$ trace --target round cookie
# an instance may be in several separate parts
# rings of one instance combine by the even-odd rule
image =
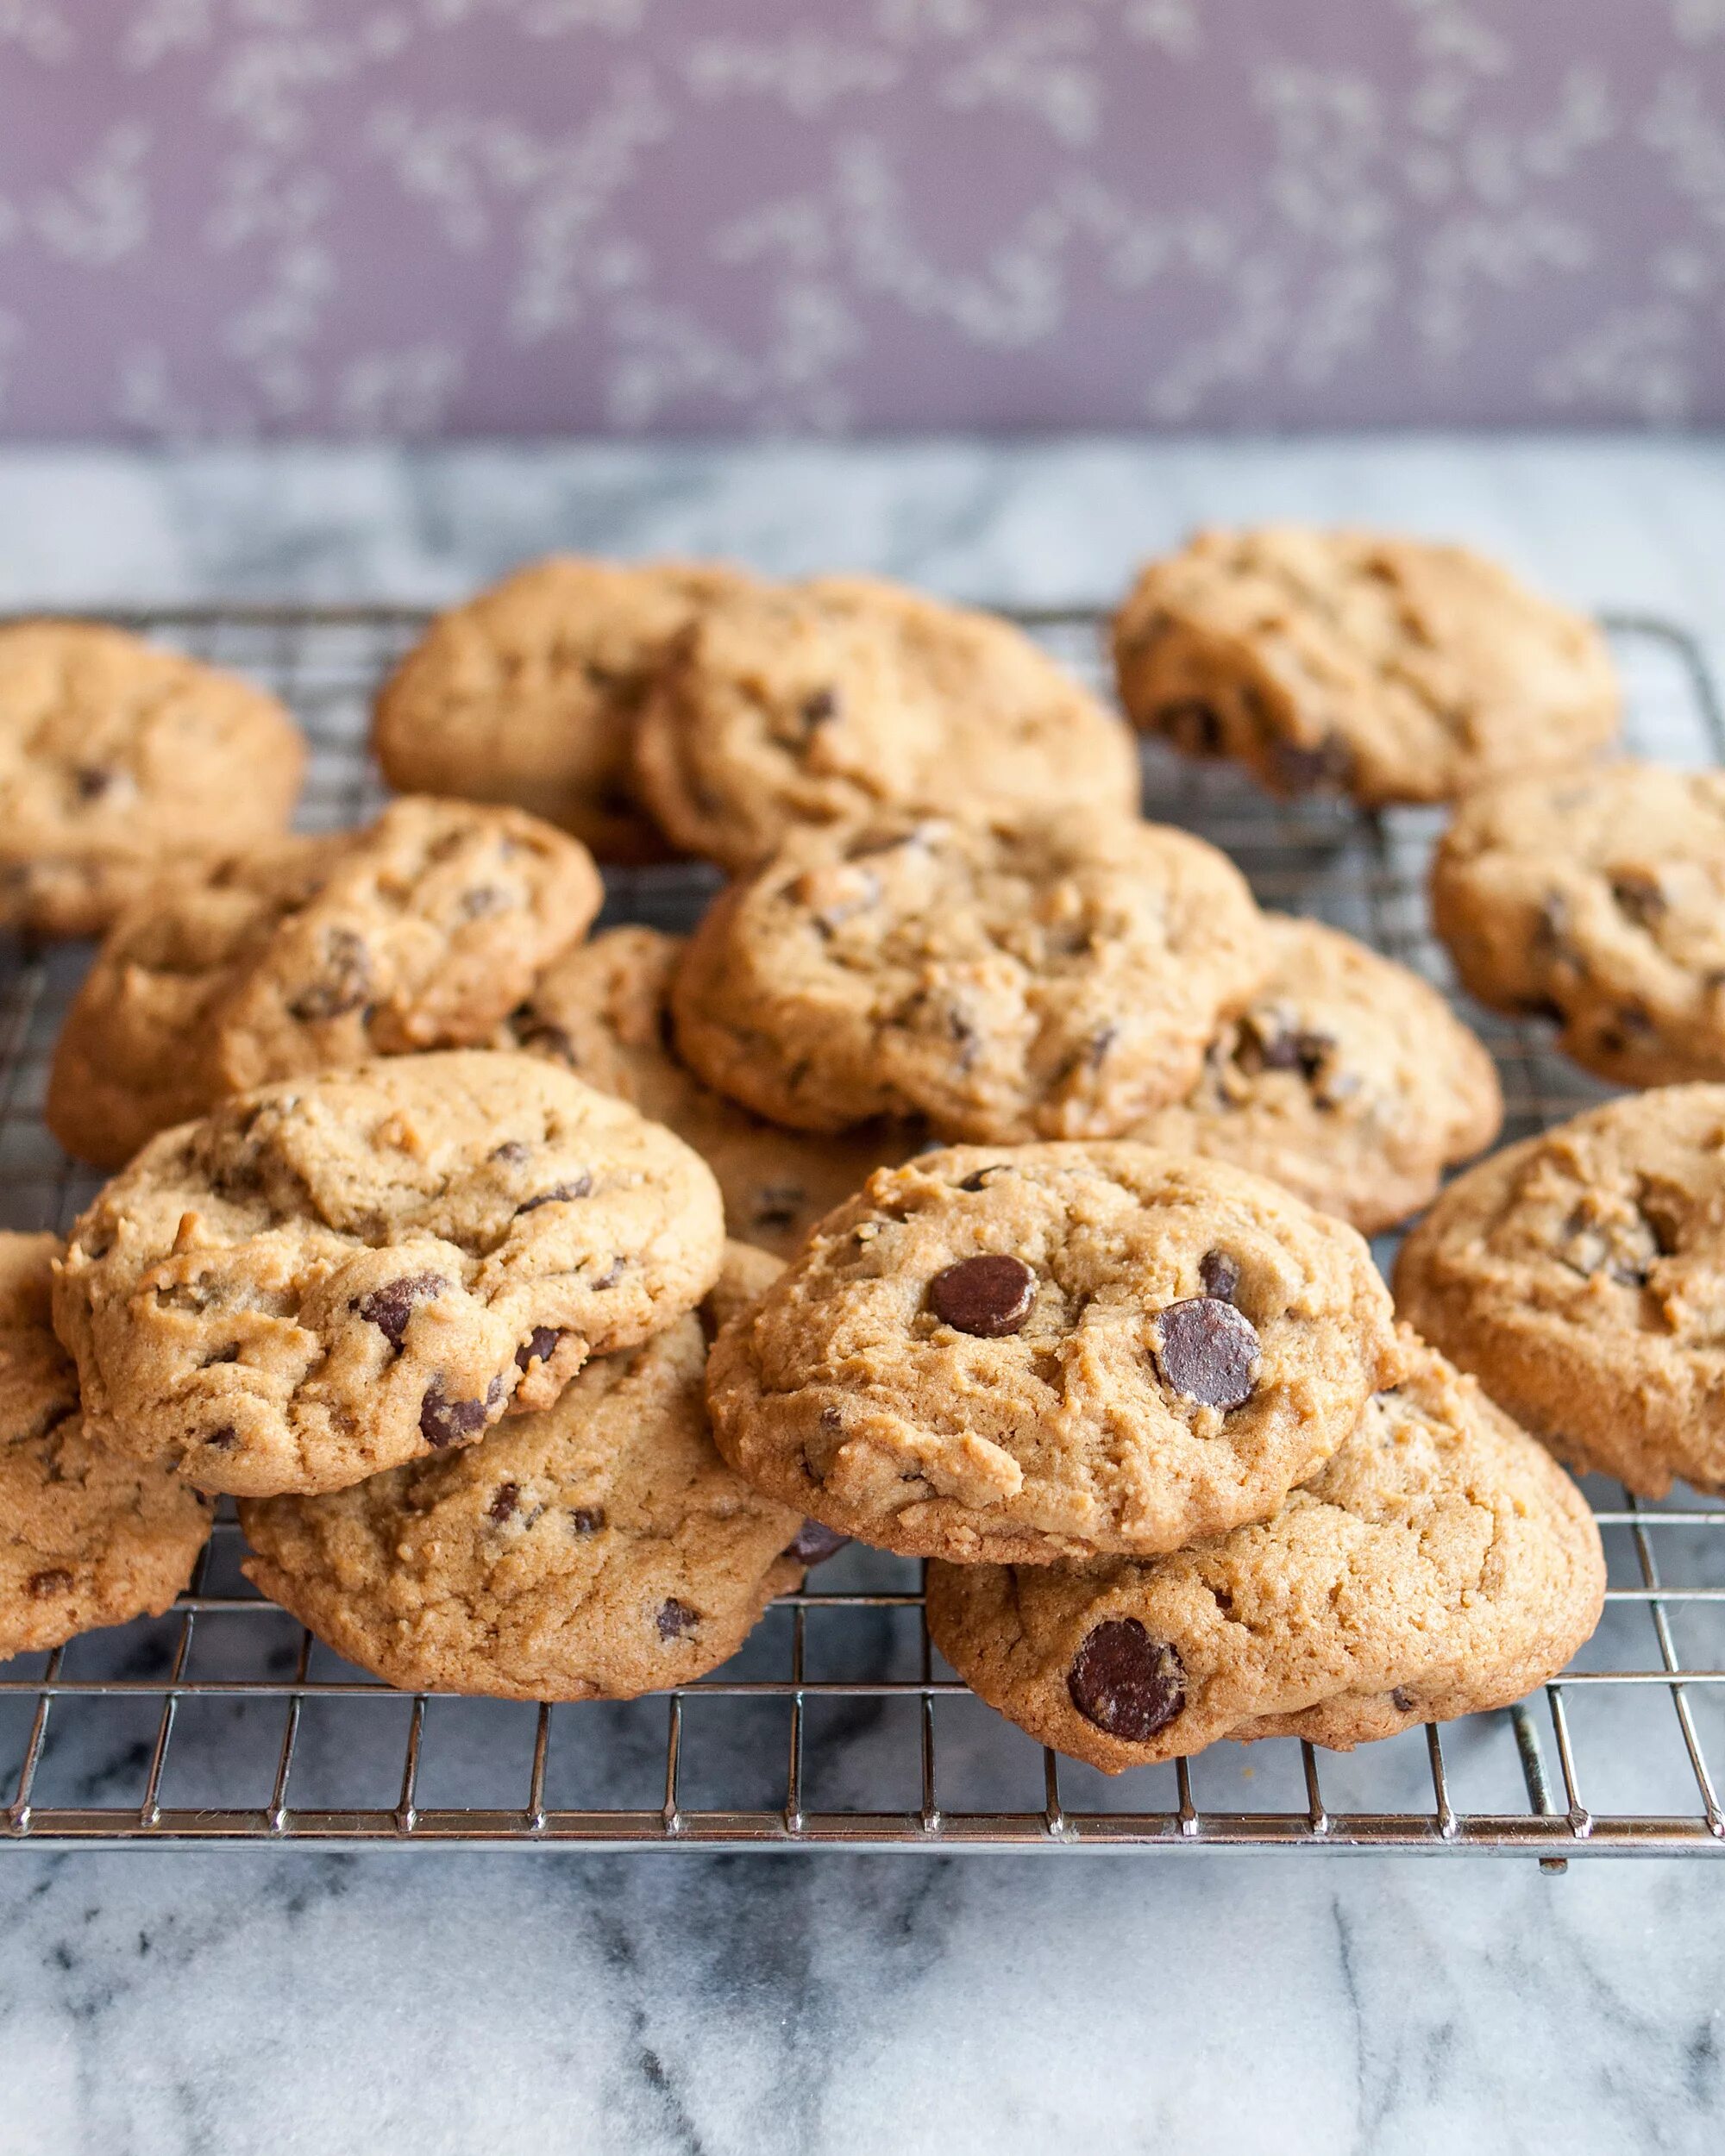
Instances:
[[[682,1142],[539,1057],[467,1050],[398,1058],[259,1088],[152,1141],[77,1223],[54,1285],[54,1326],[78,1362],[87,1423],[105,1443],[173,1463],[198,1488],[249,1495],[335,1489],[426,1452],[472,1441],[508,1408],[548,1406],[589,1355],[631,1347],[690,1308],[712,1284],[723,1245],[721,1201],[709,1171]]]
[[[1725,771],[1685,771],[1626,760],[1591,768],[1502,780],[1467,797],[1434,856],[1431,883],[1434,923],[1469,990],[1492,1008],[1556,1017],[1561,1048],[1583,1066],[1620,1085],[1643,1086],[1725,1077]]]
[[[630,566],[561,555],[526,566],[475,598],[440,615],[383,686],[375,708],[372,745],[387,779],[401,790],[518,805],[576,835],[603,861],[642,862],[662,858],[668,849],[631,795],[630,766],[636,714],[668,642],[703,605],[748,584],[738,571],[677,563]]]
[[[71,1007],[54,1051],[45,1111],[49,1128],[72,1154],[107,1168],[121,1164],[155,1132],[202,1113],[223,1096],[303,1071],[350,1065],[374,1056],[484,1042],[548,963],[584,933],[601,902],[599,879],[584,848],[520,812],[431,800],[398,800],[365,830],[326,837],[280,839],[165,880],[114,924]]]
[[[247,681],[98,623],[43,620],[0,625],[0,924],[50,937],[97,934],[164,869],[281,831],[291,817],[304,773],[304,743],[282,705]]]
[[[794,586],[740,586],[700,611],[671,647],[643,708],[635,745],[637,786],[662,826],[681,846],[740,872],[765,862],[794,830],[884,814],[975,811],[997,805],[1133,814],[1140,785],[1134,743],[1121,723],[1010,623],[869,579],[827,578]]]
[[[709,1364],[709,1401],[720,1451],[756,1486],[837,1530],[906,1555],[1033,1564],[1109,1551],[1158,1552],[1269,1514],[1342,1442],[1395,1359],[1389,1297],[1359,1236],[1265,1181],[1227,1166],[1121,1143],[945,1149],[875,1174],[862,1195],[829,1217],[748,1319],[722,1333]]]
[[[1278,794],[1337,787],[1364,805],[1447,800],[1498,773],[1574,763],[1615,736],[1622,699],[1605,642],[1589,620],[1530,591],[1502,567],[1462,548],[1357,531],[1270,526],[1198,533],[1182,551],[1145,568],[1114,621],[1113,646],[1121,701],[1136,724],[1193,754],[1235,757]]]
[[[210,1532],[212,1508],[207,1500],[160,1465],[105,1449],[92,1441],[79,1410],[77,1376],[49,1326],[52,1261],[61,1247],[55,1237],[0,1232],[0,1658],[50,1649],[87,1630],[165,1611],[186,1583]]]
[[[833,1131],[874,1119],[924,1117],[939,1135],[989,1142],[1113,1136],[1193,1086],[1219,1018],[1245,1005],[1268,968],[1269,951],[1260,917],[1239,872],[1205,842],[1164,826],[1071,813],[882,824],[794,835],[766,868],[722,893],[694,932],[672,986],[678,1052],[707,1082],[776,1123]]]
[[[722,1462],[712,1444],[701,1390],[707,1348],[699,1317],[688,1314],[634,1350],[591,1361],[550,1408],[514,1421],[465,1451],[411,1463],[334,1495],[242,1501],[240,1520],[254,1553],[243,1565],[248,1577],[344,1657],[399,1687],[539,1701],[628,1697],[692,1682],[734,1654],[772,1599],[800,1584],[805,1562],[794,1553],[801,1516],[755,1491]],[[753,1285],[729,1262],[720,1281],[732,1300]],[[746,1252],[745,1261],[775,1269],[762,1252]]]
[[[1212,1041],[1198,1084],[1184,1102],[1154,1112],[1126,1134],[1145,1144],[1232,1162],[1282,1183],[1315,1206],[1371,1235],[1405,1219],[1433,1199],[1446,1166],[1483,1150],[1502,1127],[1502,1094],[1490,1055],[1420,976],[1341,932],[1313,921],[1270,915],[1264,921],[1274,964],[1253,1002]]]
[[[1509,1704],[1561,1670],[1596,1626],[1606,1571],[1597,1529],[1579,1492],[1552,1459],[1435,1352],[1404,1333],[1405,1366],[1395,1388],[1373,1397],[1354,1432],[1318,1476],[1269,1520],[1151,1561],[1105,1560],[1081,1568],[931,1565],[925,1603],[932,1640],[973,1690],[1042,1742],[1110,1772],[1195,1753],[1213,1741],[1289,1735],[1340,1750],[1414,1726]]]
[[[545,974],[505,1029],[508,1044],[559,1060],[586,1082],[629,1101],[644,1115],[674,1131],[705,1158],[719,1184],[731,1235],[788,1257],[816,1221],[856,1190],[876,1166],[894,1163],[913,1149],[917,1135],[905,1125],[881,1124],[837,1135],[817,1136],[772,1125],[708,1087],[678,1060],[669,1044],[668,993],[683,940],[642,925],[612,929],[570,950]]]
[[[1702,1489],[1725,1489],[1725,1338],[1719,1319],[1725,1284],[1725,1085],[1691,1085],[1622,1098],[1489,1157],[1453,1181],[1403,1244],[1395,1275],[1402,1313],[1518,1420],[1581,1467],[1613,1473],[1640,1495],[1662,1496],[1678,1475]]]

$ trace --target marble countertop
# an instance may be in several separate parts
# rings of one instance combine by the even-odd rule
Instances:
[[[1713,2150],[1725,2142],[1725,1868],[1590,1859],[1554,1877],[1522,1861],[1182,1853],[1006,1857],[73,1854],[0,1848],[0,2156],[189,2156],[190,2152],[618,2150],[757,2156],[1074,2150],[1517,2152],[1534,2140],[1573,2156]],[[1725,441],[1507,439],[882,445],[837,448],[578,447],[0,454],[0,607],[228,597],[440,599],[547,547],[726,554],[781,573],[844,562],[968,596],[1061,602],[1110,595],[1132,561],[1203,519],[1289,516],[1379,522],[1472,539],[1580,603],[1672,615],[1712,639],[1725,630]]]

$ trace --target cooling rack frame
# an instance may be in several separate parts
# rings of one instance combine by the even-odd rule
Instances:
[[[933,1654],[921,1616],[919,1568],[863,1551],[834,1562],[771,1613],[781,1637],[768,1675],[737,1664],[638,1707],[664,1730],[651,1798],[608,1804],[558,1802],[553,1762],[559,1730],[603,1710],[584,1706],[527,1708],[507,1802],[424,1801],[441,1714],[476,1703],[394,1693],[342,1664],[238,1580],[238,1525],[226,1502],[191,1586],[166,1618],[88,1638],[104,1644],[87,1670],[85,1643],[1,1664],[0,1845],[15,1848],[630,1849],[924,1851],[1287,1850],[1533,1856],[1551,1871],[1584,1854],[1725,1855],[1725,1820],[1704,1739],[1716,1710],[1725,1742],[1725,1645],[1697,1665],[1678,1637],[1690,1612],[1725,1611],[1725,1503],[1681,1496],[1649,1505],[1610,1484],[1589,1487],[1615,1562],[1607,1614],[1647,1620],[1646,1666],[1575,1667],[1503,1714],[1424,1730],[1424,1801],[1379,1810],[1326,1796],[1338,1758],[1289,1738],[1252,1747],[1295,1763],[1293,1801],[1266,1810],[1199,1802],[1200,1761],[1175,1763],[1154,1806],[1104,1802],[1088,1771],[1040,1748],[1039,1783],[1020,1803],[981,1808],[944,1798],[938,1718],[952,1702],[987,1714]],[[1199,830],[1236,854],[1266,903],[1317,911],[1450,986],[1426,925],[1421,880],[1436,816],[1271,803],[1237,774],[1198,769],[1146,749],[1148,811]],[[428,618],[407,605],[216,605],[104,610],[98,617],[251,673],[293,705],[313,745],[303,822],[325,829],[357,820],[384,798],[363,753],[363,711],[370,689]],[[58,1156],[39,1124],[40,1087],[59,1012],[77,981],[82,955],[14,947],[0,953],[0,1220],[13,1226],[65,1225],[95,1182]],[[1676,623],[1643,614],[1603,617],[1631,684],[1631,745],[1725,763],[1721,697],[1701,641]],[[1667,1698],[1690,1804],[1650,1808],[1588,1802],[1575,1725],[1577,1707],[1602,1687]],[[292,1801],[308,1718],[330,1702],[387,1710],[402,1726],[390,1796],[365,1803]],[[769,1702],[784,1718],[778,1802],[692,1802],[689,1766],[696,1719],[739,1702]],[[811,1784],[812,1719],[837,1704],[865,1727],[887,1702],[909,1710],[890,1803],[823,1802]],[[279,1714],[278,1736],[242,1739],[262,1780],[254,1802],[174,1802],[176,1747],[195,1708]],[[1469,1009],[1500,1062],[1512,1137],[1573,1112],[1604,1093],[1554,1056],[1539,1026],[1507,1024]],[[605,920],[685,926],[713,883],[709,871],[677,866],[610,874]],[[1471,1808],[1458,1799],[1452,1751],[1471,1722],[1511,1745],[1522,1807]],[[49,1792],[57,1735],[71,1714],[112,1708],[133,1714],[119,1764],[135,1777],[124,1802],[99,1740],[75,1748],[66,1789]],[[822,1675],[812,1633],[838,1625],[913,1624],[870,1674]],[[1094,675],[1101,608],[999,608]],[[222,1676],[200,1666],[200,1645],[219,1626],[286,1627],[266,1667]],[[1717,1577],[1669,1583],[1664,1568],[1700,1549],[1717,1557]],[[853,1586],[825,1575],[846,1562],[866,1569]],[[823,1749],[842,1763],[856,1731]]]

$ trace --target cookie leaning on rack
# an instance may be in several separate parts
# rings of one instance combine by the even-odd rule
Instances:
[[[681,1140],[544,1060],[481,1050],[399,1057],[257,1089],[152,1141],[76,1223],[54,1283],[54,1326],[78,1363],[87,1422],[105,1443],[176,1465],[199,1489],[255,1495],[335,1489],[424,1453],[471,1442],[509,1408],[547,1405],[589,1356],[632,1346],[672,1322],[712,1288],[723,1249],[722,1207],[710,1170]]]
[[[54,1051],[45,1113],[50,1128],[72,1154],[105,1167],[118,1166],[157,1131],[204,1112],[223,1097],[277,1078],[407,1052],[480,1044],[526,995],[543,967],[586,932],[603,895],[591,858],[579,843],[518,811],[406,799],[361,830],[328,837],[283,839],[162,881],[114,925],[73,1002]]]
[[[1269,1520],[1147,1562],[1113,1558],[1076,1568],[931,1565],[926,1609],[933,1643],[979,1695],[1043,1742],[1112,1772],[1193,1753],[1213,1741],[1288,1735],[1341,1750],[1415,1726],[1509,1704],[1557,1673],[1595,1629],[1603,1605],[1606,1569],[1597,1529],[1580,1493],[1548,1457],[1442,1357],[1404,1330],[1393,1387],[1374,1397],[1336,1455]]]

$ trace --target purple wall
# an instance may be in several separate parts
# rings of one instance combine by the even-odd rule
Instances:
[[[146,436],[1490,422],[1725,420],[1725,0],[0,0],[0,429],[13,434]]]

